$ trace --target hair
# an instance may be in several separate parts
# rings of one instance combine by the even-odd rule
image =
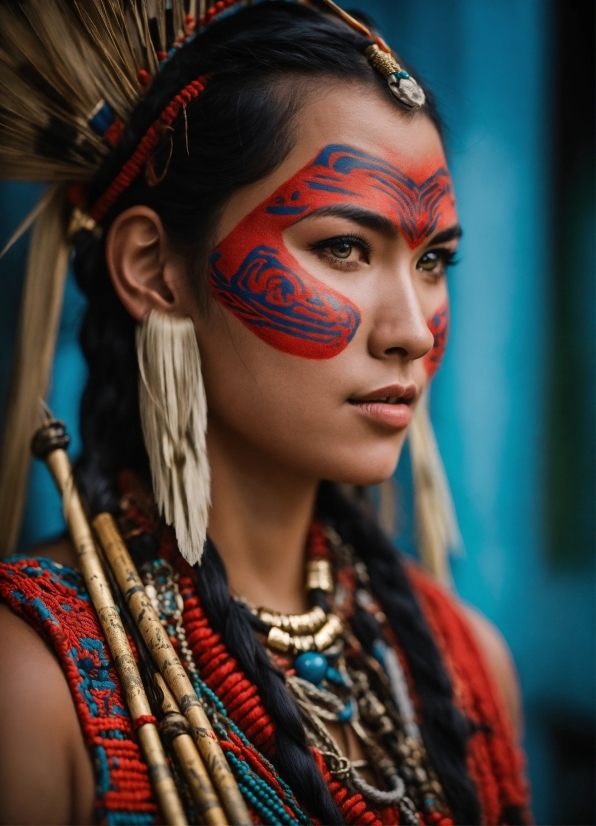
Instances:
[[[156,117],[184,86],[201,75],[211,76],[205,90],[162,141],[152,160],[155,169],[167,172],[157,186],[150,186],[142,175],[127,189],[102,225],[106,231],[116,214],[135,204],[146,204],[161,217],[169,242],[186,257],[200,301],[205,299],[206,255],[223,206],[234,192],[273,173],[295,145],[297,116],[309,93],[327,81],[358,84],[390,101],[407,117],[413,117],[389,93],[386,82],[371,68],[363,54],[370,41],[350,28],[299,4],[272,1],[241,10],[212,25],[181,49],[166,65],[136,110],[119,146],[105,163],[93,185],[92,198],[104,191]],[[147,456],[140,427],[134,320],[125,312],[108,277],[103,243],[82,232],[76,239],[75,275],[89,302],[80,336],[89,371],[81,408],[82,453],[77,465],[77,478],[92,511],[118,510],[117,474],[124,466],[149,479]],[[457,823],[478,823],[480,818],[478,800],[465,765],[467,732],[465,721],[454,705],[449,679],[397,555],[381,531],[338,494],[331,485],[323,486],[320,507],[366,562],[374,589],[405,651],[424,710],[422,731],[428,752]],[[274,764],[304,806],[323,823],[342,823],[341,816],[306,744],[305,732],[295,703],[253,632],[245,614],[230,596],[225,569],[215,547],[208,541],[197,586],[205,612],[248,678],[255,684],[277,728]],[[441,130],[437,114],[428,91],[425,113]]]

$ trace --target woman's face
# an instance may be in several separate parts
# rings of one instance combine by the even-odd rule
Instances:
[[[300,110],[295,148],[273,175],[233,195],[223,212],[208,269],[212,299],[209,312],[195,316],[209,410],[208,442],[234,444],[234,450],[307,478],[362,484],[376,483],[390,477],[396,466],[411,417],[422,391],[440,361],[447,334],[448,310],[445,272],[459,236],[453,193],[441,142],[434,126],[422,115],[407,118],[389,103],[367,89],[346,84],[333,87]]]

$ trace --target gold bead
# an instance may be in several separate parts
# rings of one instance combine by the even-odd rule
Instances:
[[[401,71],[401,67],[395,58],[389,53],[382,51],[375,43],[367,48],[366,55],[370,63],[374,69],[387,78],[391,75]]]
[[[302,636],[296,636],[292,638],[292,646],[294,653],[302,653],[307,652],[313,650],[314,646],[314,638],[310,635],[304,635]]]
[[[316,589],[320,589],[327,593],[333,593],[334,588],[331,564],[328,560],[322,559],[314,559],[307,562],[306,587],[308,591]]]
[[[314,642],[316,650],[322,651],[332,645],[343,630],[343,624],[339,618],[333,614],[329,614],[325,624],[314,636]]]
[[[268,647],[281,652],[285,653],[289,651],[292,645],[293,641],[292,637],[288,633],[283,631],[277,627],[272,626],[268,632],[267,641]]]

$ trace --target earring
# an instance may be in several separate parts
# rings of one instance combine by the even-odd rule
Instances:
[[[416,533],[421,563],[428,570],[440,581],[450,585],[450,575],[448,558],[449,550],[457,550],[461,548],[462,542],[449,485],[430,418],[427,391],[421,397],[412,419],[408,433],[413,479]]]
[[[181,554],[192,565],[200,562],[206,537],[208,514],[210,502],[210,471],[206,447],[207,405],[201,370],[200,354],[192,321],[188,318],[178,318],[152,311],[137,327],[136,341],[140,378],[139,387],[141,424],[150,463],[154,493],[159,510],[168,525],[173,525]]]

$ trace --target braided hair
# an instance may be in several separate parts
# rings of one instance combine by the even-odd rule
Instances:
[[[232,193],[271,174],[294,148],[296,118],[311,86],[326,79],[359,84],[399,105],[362,54],[370,43],[364,36],[302,5],[272,2],[245,8],[214,24],[179,51],[166,65],[137,109],[116,151],[106,161],[93,185],[92,201],[106,189],[151,123],[185,84],[202,75],[212,76],[202,96],[188,105],[186,114],[164,138],[152,158],[155,168],[168,170],[159,184],[153,187],[140,175],[102,222],[106,230],[116,214],[135,204],[146,204],[160,216],[170,244],[185,256],[199,301],[205,301],[207,257],[221,211]],[[118,510],[117,474],[124,466],[149,479],[149,468],[139,418],[135,324],[118,299],[107,272],[103,242],[82,231],[76,239],[75,276],[89,301],[80,336],[89,371],[81,408],[82,452],[76,468],[77,479],[92,512]],[[321,489],[321,509],[367,563],[374,589],[404,649],[424,710],[423,737],[457,823],[479,823],[479,804],[465,765],[467,729],[453,702],[451,688],[436,648],[398,558],[387,539],[328,484]],[[255,684],[276,726],[275,765],[303,805],[323,823],[342,823],[341,816],[306,745],[305,732],[295,703],[255,636],[245,614],[230,596],[225,569],[215,547],[208,542],[203,559],[203,575],[197,578],[198,592],[207,616],[248,678]],[[431,96],[427,93],[426,115],[441,129]],[[356,617],[355,630],[364,639],[367,633]]]

